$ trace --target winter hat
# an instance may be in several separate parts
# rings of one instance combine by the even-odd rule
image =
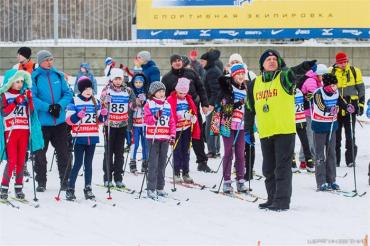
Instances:
[[[341,52],[340,52],[336,54],[336,64],[342,64],[346,62],[348,62],[348,58],[346,54],[347,53]]]
[[[85,68],[86,70],[90,70],[90,65],[87,63],[81,63],[80,66],[80,68]]]
[[[151,55],[149,51],[140,51],[137,55],[137,57],[139,57],[145,61],[150,61],[151,59]]]
[[[31,56],[32,51],[31,50],[29,47],[20,47],[17,52],[17,54],[20,54],[21,55],[27,59],[29,59]]]
[[[113,79],[118,77],[122,79],[124,78],[124,73],[122,69],[118,68],[112,68],[110,74],[110,80],[113,81]]]
[[[157,91],[162,90],[166,90],[166,88],[164,84],[162,82],[158,81],[155,81],[150,84],[149,91],[148,90],[149,95],[150,95],[154,96]]]
[[[37,61],[39,65],[44,61],[50,58],[54,58],[53,57],[52,53],[47,50],[42,50],[38,52],[37,55]]]
[[[92,88],[92,83],[89,77],[85,76],[82,76],[78,79],[77,83],[78,89],[80,92],[81,93],[87,88]]]
[[[189,56],[197,57],[198,55],[198,51],[194,49],[195,50],[191,50],[189,53]]]
[[[4,75],[4,79],[2,87],[0,89],[0,94],[1,94],[9,90],[14,82],[17,81],[22,80],[24,81],[23,88],[23,89],[27,89],[32,87],[32,83],[31,76],[27,71],[14,69],[9,69],[11,70],[7,70]]]
[[[113,63],[113,59],[111,57],[107,57],[105,60],[105,65],[111,65]]]
[[[209,53],[207,51],[206,53],[202,54],[200,58],[202,60],[204,60],[208,61],[209,57]]]
[[[145,79],[143,75],[136,75],[134,78],[134,82],[137,81],[141,81],[143,84],[145,81]]]
[[[177,60],[182,60],[182,57],[178,54],[173,54],[172,56],[171,54],[170,60],[170,64],[171,64]]]
[[[182,56],[182,59],[184,67],[185,67],[190,64],[190,61],[188,57],[186,56]]]
[[[240,54],[236,53],[235,53],[231,55],[229,59],[229,63],[233,62],[234,61],[238,61],[239,63],[243,63],[243,60]]]
[[[232,77],[236,76],[237,74],[244,73],[245,75],[246,71],[243,64],[238,64],[240,63],[236,64],[235,64],[231,66],[230,71]]]
[[[275,50],[271,49],[267,49],[261,56],[259,62],[260,66],[260,70],[262,71],[264,70],[263,67],[264,61],[270,56],[275,56],[278,60],[278,64],[280,68],[286,65],[285,64],[285,63],[281,61],[281,58],[279,52]]]
[[[318,64],[316,70],[316,74],[318,75],[322,75],[326,73],[328,73],[328,67],[324,64]]]
[[[330,73],[325,73],[322,78],[324,86],[327,86],[333,84],[337,84],[338,82],[338,81],[335,75],[329,74]]]
[[[176,91],[182,93],[188,93],[189,90],[190,80],[186,78],[182,77],[183,78],[179,78],[177,84],[175,88]]]

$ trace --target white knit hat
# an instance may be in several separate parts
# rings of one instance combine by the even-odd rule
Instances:
[[[115,78],[119,77],[123,79],[124,77],[124,73],[122,69],[118,68],[112,68],[110,74],[110,79],[111,81]]]
[[[231,63],[233,61],[237,61],[241,63],[243,63],[243,60],[240,54],[236,53],[235,53],[231,55],[229,59],[229,63]]]
[[[319,64],[317,65],[316,74],[318,75],[322,75],[326,73],[328,73],[328,67],[324,64]]]

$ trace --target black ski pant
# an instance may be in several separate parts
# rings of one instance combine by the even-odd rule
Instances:
[[[300,124],[299,123],[299,127],[297,123],[296,132],[297,130],[297,134],[300,140],[304,155],[305,159],[306,162],[311,159],[312,161],[312,155],[310,149],[310,147],[307,135],[306,129],[306,125]]]
[[[65,183],[66,185],[71,167],[70,163],[71,161],[71,157],[69,149],[68,134],[67,123],[63,123],[55,126],[42,126],[43,137],[44,141],[44,149],[40,150],[35,153],[35,169],[36,175],[35,180],[40,184],[46,185],[47,177],[47,164],[46,153],[50,142],[55,149],[58,168],[60,181]]]
[[[354,156],[356,159],[357,151],[357,147],[355,143],[355,131],[356,119],[356,115],[354,112],[352,115],[353,140],[353,142],[351,138],[351,133],[350,114],[346,114],[344,117],[341,113],[338,113],[338,128],[336,132],[336,152],[337,166],[340,166],[341,156],[341,151],[342,131],[343,127],[345,131],[345,161],[347,166],[352,163],[354,163],[354,161],[352,155],[352,141],[354,145]]]
[[[255,139],[254,134],[251,134],[251,145],[246,143],[245,144],[245,163],[246,171],[244,179],[247,181],[251,179],[253,179],[253,170],[255,159],[255,148],[254,143],[255,145]]]
[[[111,127],[110,128],[109,138],[108,135],[108,127],[104,125],[104,136],[105,140],[104,149],[105,149],[103,163],[104,181],[112,181],[112,177],[115,182],[122,182],[123,176],[122,177],[123,172],[124,156],[124,146],[126,134],[126,127],[115,128]],[[109,144],[109,152],[108,150],[108,146]],[[112,159],[114,154],[114,160]],[[108,138],[108,145],[107,143]]]
[[[205,137],[203,123],[202,117],[199,110],[201,109],[198,106],[198,121],[201,131],[201,135],[199,140],[195,139],[192,138],[192,146],[196,156],[196,161],[199,165],[199,163],[203,163],[208,161],[208,157],[206,156],[205,149]]]
[[[268,197],[268,202],[272,202],[273,206],[284,208],[289,208],[292,191],[292,175],[291,166],[295,143],[295,134],[283,134],[279,135],[275,135],[270,137],[260,139],[263,158],[263,163],[262,170],[265,177],[265,184]]]

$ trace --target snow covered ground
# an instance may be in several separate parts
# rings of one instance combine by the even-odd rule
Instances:
[[[19,210],[0,204],[0,245],[257,245],[259,240],[261,245],[363,245],[362,240],[370,231],[369,194],[362,197],[349,198],[327,193],[315,192],[315,176],[306,173],[294,174],[291,209],[287,212],[276,213],[258,209],[257,205],[263,200],[251,203],[215,194],[207,190],[191,189],[178,186],[176,192],[171,192],[171,185],[168,178],[165,187],[171,196],[183,200],[179,206],[175,200],[167,199],[164,203],[143,199],[135,199],[136,195],[112,191],[112,200],[108,201],[105,189],[94,186],[93,190],[98,199],[107,203],[116,203],[115,207],[100,203],[93,209],[90,202],[83,200],[83,177],[78,178],[76,186],[76,195],[79,202],[55,201],[59,186],[57,170],[55,163],[52,172],[48,172],[47,192],[38,194],[40,208],[35,208],[21,204]],[[364,124],[362,129],[358,123],[357,130],[358,155],[356,171],[357,177],[357,187],[360,192],[369,191],[367,171],[370,158],[369,144],[370,134],[370,124]],[[190,173],[196,182],[209,186],[219,183],[222,174],[207,174],[196,171],[195,157],[193,151],[191,155]],[[99,147],[96,151],[93,163],[93,184],[102,184],[102,170],[103,148]],[[337,182],[345,191],[354,189],[353,168],[341,167],[336,170],[339,175],[349,174],[344,178],[338,178]],[[140,190],[142,175],[136,176],[126,173],[123,180],[130,189]],[[254,193],[266,198],[263,179],[250,182]],[[257,140],[255,171],[261,175],[261,154],[260,145]],[[30,201],[33,197],[32,178],[25,185],[25,194]],[[210,159],[209,164],[212,169],[216,169],[221,159]],[[49,169],[53,151],[51,146],[48,152]],[[166,171],[166,175],[171,177],[172,171],[169,166]],[[367,99],[370,94],[370,89],[367,88]],[[0,167],[1,175],[5,161]],[[366,78],[368,86],[370,79]]]

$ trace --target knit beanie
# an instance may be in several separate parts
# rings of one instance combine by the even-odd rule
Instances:
[[[92,86],[93,86],[91,81],[89,77],[85,76],[82,76],[78,79],[77,83],[78,89],[80,92],[81,93],[87,88],[92,88]]]
[[[150,61],[151,59],[151,55],[149,51],[140,51],[137,55],[137,57],[139,57],[145,61]]]
[[[186,78],[182,77],[183,78],[179,78],[177,84],[175,88],[176,91],[182,93],[188,93],[189,90],[190,80]]]
[[[124,78],[124,73],[122,69],[118,68],[112,68],[110,74],[110,80],[113,81],[113,79],[118,77],[122,79]]]
[[[27,59],[29,59],[31,57],[31,53],[32,53],[30,48],[28,47],[20,47],[17,52],[17,54],[19,54],[26,58]]]
[[[336,54],[336,64],[342,64],[346,62],[348,62],[348,58],[346,54],[347,53],[341,52],[340,52]]]
[[[324,64],[318,64],[316,70],[316,74],[318,75],[322,75],[326,73],[328,73],[328,67]]]
[[[47,50],[42,50],[38,52],[37,55],[37,61],[39,65],[44,61],[50,58],[54,58],[53,57],[52,53]]]
[[[239,63],[243,63],[243,60],[240,54],[236,53],[235,53],[231,55],[229,59],[229,63],[233,62],[234,61],[238,61]]]
[[[172,56],[171,54],[170,60],[170,64],[171,64],[177,60],[182,60],[182,59],[181,55],[177,54],[173,54]]]
[[[148,90],[149,95],[150,95],[154,96],[157,91],[162,90],[166,90],[166,88],[164,84],[162,82],[158,81],[155,81],[150,84],[149,91]]]
[[[231,66],[230,71],[231,76],[234,77],[238,74],[243,73],[245,74],[246,72],[243,64],[238,64],[240,63],[236,64],[235,64]]]
[[[262,70],[263,72],[263,65],[265,60],[270,56],[274,56],[278,59],[280,58],[280,54],[275,50],[269,49],[265,51],[264,52],[261,56],[259,62],[261,72]],[[278,65],[281,66],[281,64]]]

